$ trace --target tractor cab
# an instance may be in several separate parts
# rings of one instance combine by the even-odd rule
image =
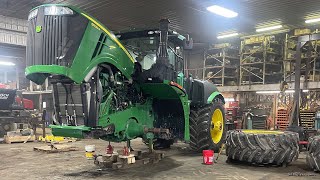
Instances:
[[[141,83],[161,83],[166,80],[176,82],[181,85],[183,85],[183,76],[184,64],[182,56],[183,56],[183,44],[187,42],[187,39],[183,36],[174,31],[169,30],[169,22],[168,18],[160,20],[160,25],[159,29],[153,29],[120,33],[116,35],[119,39],[126,47],[135,60],[135,70],[133,75],[133,79]],[[193,48],[192,47],[192,43],[189,43],[189,49]]]

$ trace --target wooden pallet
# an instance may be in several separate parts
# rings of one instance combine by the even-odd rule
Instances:
[[[51,144],[51,145],[36,147],[34,147],[34,151],[40,151],[48,153],[56,153],[60,152],[77,151],[78,149],[79,148],[70,145],[60,144]]]
[[[9,136],[5,135],[4,137],[4,141],[8,144],[15,143],[22,143],[31,142],[35,141],[35,135],[25,136],[17,135],[13,136]]]

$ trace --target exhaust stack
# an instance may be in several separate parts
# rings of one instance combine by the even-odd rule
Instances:
[[[163,64],[167,65],[169,64],[168,55],[168,51],[167,47],[168,43],[168,37],[169,25],[170,21],[167,19],[161,19],[160,22],[159,31],[160,29],[160,37],[159,46],[158,50],[156,63],[159,64]]]

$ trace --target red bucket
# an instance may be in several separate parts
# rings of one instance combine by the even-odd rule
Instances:
[[[212,165],[213,163],[214,155],[214,151],[212,150],[203,150],[203,163],[207,165]]]

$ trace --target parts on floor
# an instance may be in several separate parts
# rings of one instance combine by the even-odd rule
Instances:
[[[320,171],[320,136],[316,136],[309,138],[309,143],[307,155],[306,160],[307,163],[310,168],[315,171]]]
[[[226,155],[228,156],[228,160],[235,160],[245,162],[252,164],[270,164],[281,165],[285,166],[298,159],[299,149],[298,145],[299,137],[298,133],[292,132],[271,131],[257,130],[244,130],[240,131],[234,130],[228,132],[228,136],[226,146]]]

